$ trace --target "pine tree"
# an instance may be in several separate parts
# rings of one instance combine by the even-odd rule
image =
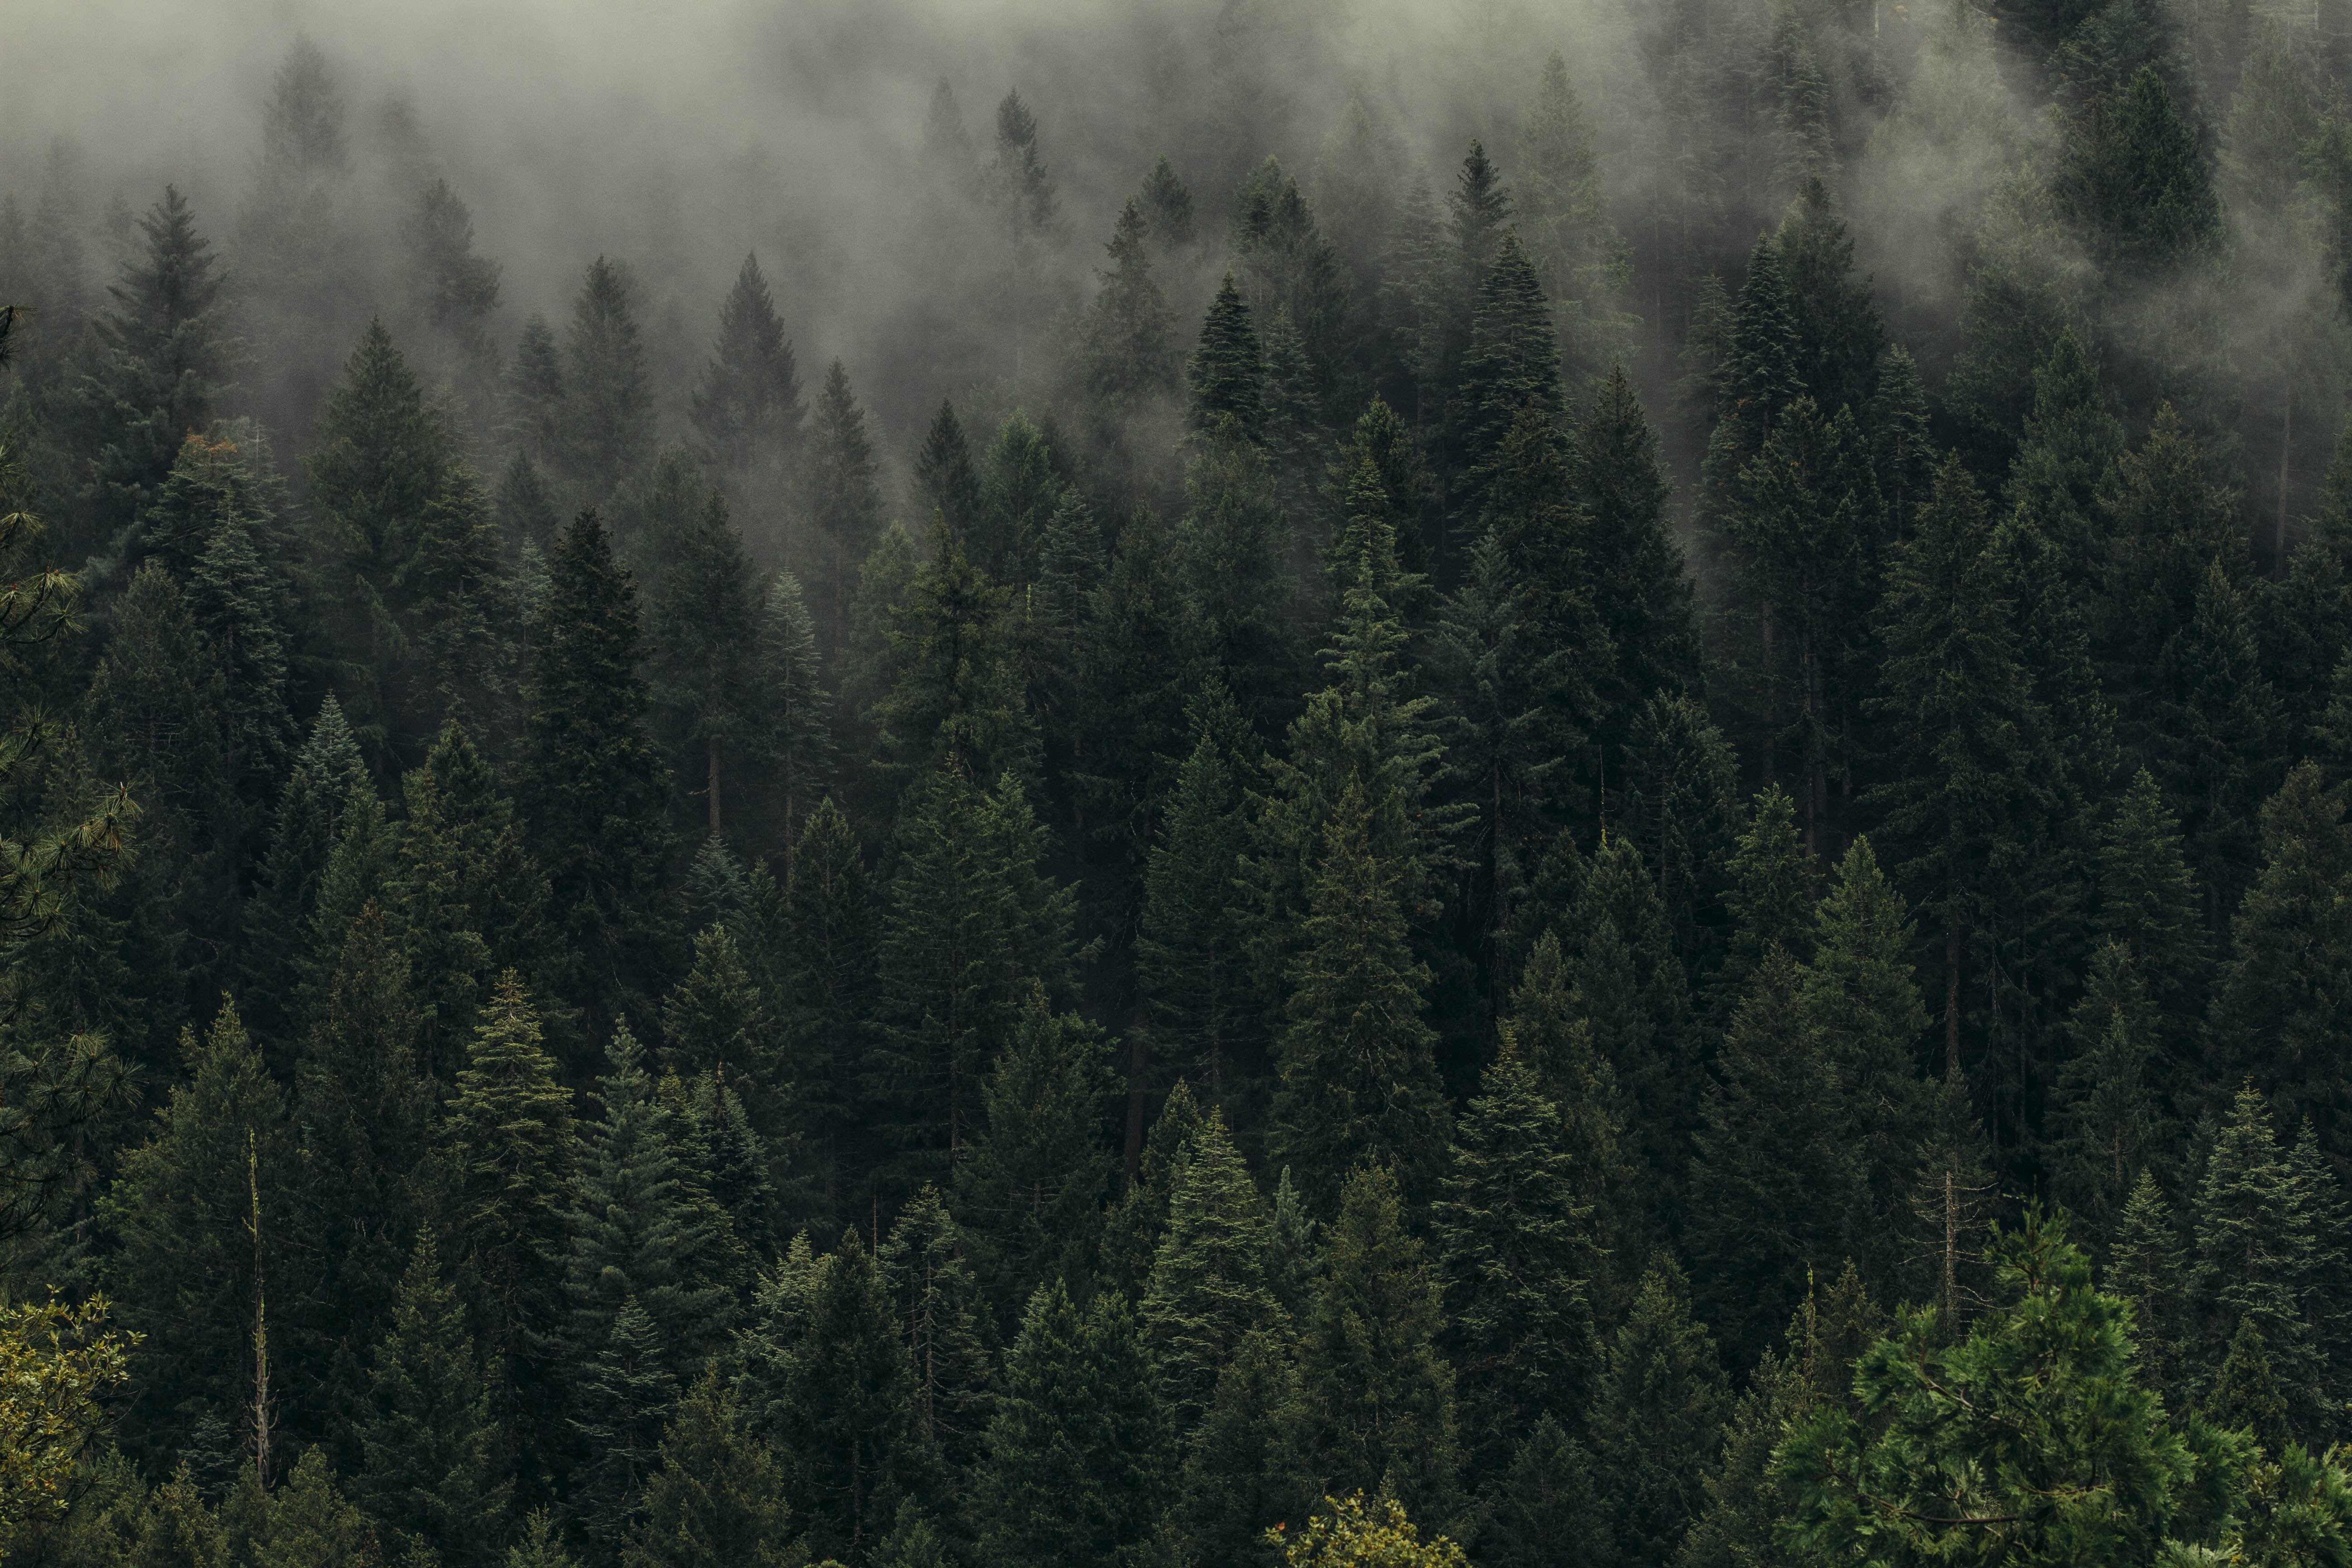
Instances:
[[[1211,1405],[1192,1434],[1182,1476],[1178,1510],[1184,1522],[1190,1545],[1199,1560],[1240,1564],[1272,1564],[1276,1554],[1266,1546],[1266,1532],[1311,1511],[1314,1490],[1302,1445],[1303,1397],[1297,1363],[1279,1332],[1260,1328],[1244,1334],[1218,1376]]]
[[[968,536],[934,511],[930,538],[931,558],[918,568],[892,615],[887,647],[894,681],[887,698],[874,708],[885,764],[903,773],[918,768],[949,766],[984,781],[1009,768],[1033,768],[1036,722],[1025,705],[1010,585],[997,584],[975,563],[967,547]]]
[[[982,1562],[1012,1568],[1076,1568],[1110,1559],[1140,1547],[1160,1515],[1171,1446],[1147,1355],[1125,1302],[1104,1293],[1081,1315],[1058,1280],[1038,1285],[1003,1367],[1003,1390],[988,1434],[972,1507]]]
[[[231,1003],[225,1005],[201,1039],[191,1028],[181,1038],[188,1081],[171,1089],[146,1142],[124,1151],[116,1182],[100,1202],[100,1219],[118,1249],[105,1279],[125,1327],[144,1335],[131,1363],[147,1398],[125,1432],[135,1448],[164,1462],[196,1431],[249,1431],[251,1325],[257,1289],[281,1289],[288,1215],[265,1214],[259,1246],[250,1229],[254,1195],[265,1176],[278,1192],[288,1154],[285,1098]]]
[[[758,583],[719,491],[711,490],[691,523],[673,541],[651,604],[648,630],[657,650],[654,686],[679,739],[699,749],[708,827],[714,836],[723,831],[722,788],[723,759],[739,764],[761,749],[766,697],[757,654],[761,618]]]
[[[823,1148],[828,1196],[841,1201],[852,1164],[853,1110],[859,1101],[877,994],[875,914],[867,889],[863,854],[846,818],[829,795],[811,813],[791,867],[773,934],[760,944],[759,960],[781,1000],[778,1015],[786,1043],[786,1056],[796,1067],[810,1141]]]
[[[2121,92],[2094,99],[2069,128],[2067,156],[2053,185],[2059,211],[2079,226],[2095,258],[2121,280],[2168,274],[2218,242],[2221,215],[2192,121],[2175,107],[2169,88],[2152,66],[2142,65]]]
[[[1405,1229],[1397,1182],[1385,1169],[1361,1168],[1348,1178],[1328,1240],[1328,1269],[1301,1331],[1301,1360],[1310,1453],[1331,1490],[1378,1487],[1423,1513],[1442,1512],[1454,1502],[1461,1456],[1457,1444],[1454,1373],[1436,1348],[1444,1320],[1440,1287],[1418,1241]]]
[[[1594,153],[1591,122],[1570,81],[1564,58],[1556,50],[1546,60],[1538,98],[1521,130],[1520,155],[1525,168],[1517,204],[1521,228],[1539,268],[1547,297],[1553,300],[1571,365],[1597,371],[1625,335],[1630,321],[1612,307],[1612,299],[1629,276],[1630,249],[1609,217]]]
[[[1185,1146],[1171,1185],[1168,1223],[1140,1305],[1139,1319],[1161,1380],[1161,1405],[1178,1431],[1194,1430],[1209,1414],[1220,1375],[1249,1332],[1277,1326],[1282,1315],[1265,1279],[1271,1241],[1268,1209],[1241,1161],[1221,1112],[1213,1110],[1205,1125]]]
[[[1565,410],[1559,378],[1559,349],[1550,310],[1534,265],[1514,230],[1506,232],[1482,279],[1459,376],[1447,406],[1447,449],[1455,476],[1448,500],[1466,528],[1480,526],[1503,462],[1506,439],[1525,411],[1534,409],[1549,429],[1557,429]]]
[[[2108,941],[2094,953],[2084,993],[2068,1023],[2075,1051],[2059,1074],[2052,1118],[2050,1158],[2053,1192],[2079,1224],[2095,1256],[2107,1256],[2140,1177],[2158,1148],[2157,1108],[2150,1092],[2148,1066],[2157,1017],[2141,978],[2141,969],[2128,948]]]
[[[1631,720],[1621,773],[1616,828],[1657,871],[1658,894],[1675,951],[1692,976],[1706,976],[1719,965],[1727,934],[1723,924],[1728,859],[1739,820],[1736,760],[1728,742],[1700,703],[1689,695],[1654,695]]]
[[[2210,1390],[2201,1403],[2200,1413],[2216,1426],[2248,1431],[2268,1454],[2280,1454],[2294,1439],[2288,1426],[2286,1402],[2269,1363],[2265,1345],[2253,1316],[2242,1319]]]
[[[1299,953],[1290,968],[1289,1025],[1278,1050],[1274,1114],[1280,1150],[1317,1206],[1328,1206],[1357,1165],[1370,1162],[1395,1168],[1408,1190],[1418,1194],[1435,1179],[1448,1121],[1433,1055],[1435,1035],[1421,1018],[1428,969],[1413,957],[1396,889],[1401,869],[1374,851],[1363,790],[1352,778],[1336,803],[1324,836],[1322,862],[1311,885]]]
[[[517,1453],[529,1433],[542,1431],[559,1398],[552,1353],[562,1322],[562,1262],[575,1173],[572,1117],[530,997],[513,970],[502,975],[456,1075],[455,1090],[436,1128],[453,1200],[452,1251],[477,1283],[476,1309],[487,1360],[502,1378],[494,1390],[503,1452]]]
[[[2168,809],[2153,776],[2142,767],[2117,803],[2112,818],[2101,826],[2096,856],[2097,908],[2091,923],[2098,935],[2127,946],[2156,1005],[2160,1037],[2156,1087],[2179,1114],[2186,1115],[2196,1092],[2195,1067],[2186,1057],[2191,1042],[2182,1030],[2201,1008],[2210,978],[2211,960],[2196,879],[2187,865],[2177,816]]]
[[[837,1248],[817,1262],[805,1285],[804,1321],[797,1340],[753,1369],[751,1379],[759,1424],[783,1440],[784,1494],[807,1529],[812,1549],[847,1560],[887,1534],[894,1494],[919,1481],[927,1457],[915,1421],[916,1374],[874,1258],[852,1226]]]
[[[1173,555],[1185,589],[1199,606],[1207,648],[1251,726],[1268,733],[1290,704],[1296,654],[1290,576],[1286,568],[1292,548],[1291,522],[1282,512],[1265,458],[1243,431],[1218,426],[1188,462],[1185,473],[1186,512],[1174,532]]]
[[[873,547],[883,522],[881,497],[876,482],[877,465],[866,427],[865,411],[859,406],[841,361],[833,361],[815,405],[806,452],[807,513],[822,549],[819,582],[820,626],[835,637],[845,622],[858,565]]]
[[[575,996],[602,1026],[627,1008],[644,1011],[667,965],[674,940],[663,873],[674,844],[664,816],[669,776],[643,726],[649,698],[639,667],[643,657],[636,592],[629,571],[614,559],[607,532],[590,510],[570,526],[554,558],[548,602],[536,625],[533,671],[520,792],[551,885],[551,905],[582,969]]]
[[[431,1552],[445,1565],[488,1563],[504,1530],[512,1481],[497,1478],[497,1428],[494,1398],[475,1353],[457,1290],[444,1274],[432,1231],[420,1229],[394,1307],[389,1331],[374,1351],[373,1413],[361,1423],[359,1437],[366,1463],[353,1488],[356,1500],[399,1542]]]
[[[708,1271],[727,1243],[724,1216],[691,1178],[681,1146],[684,1131],[646,1072],[642,1048],[624,1026],[607,1047],[608,1071],[598,1085],[601,1115],[583,1129],[575,1208],[568,1215],[563,1279],[567,1342],[576,1365],[606,1354],[633,1384],[656,1374],[675,1385],[681,1373],[715,1348],[726,1328],[732,1302]],[[619,1323],[625,1310],[635,1320],[625,1334]]]
[[[1175,1183],[1182,1168],[1184,1154],[1205,1125],[1206,1118],[1185,1079],[1177,1079],[1129,1167],[1122,1199],[1107,1217],[1100,1254],[1102,1283],[1132,1301],[1141,1300],[1168,1226]]]
[[[1174,218],[1157,210],[1150,217],[1133,196],[1122,208],[1105,247],[1111,266],[1097,270],[1098,289],[1088,307],[1081,331],[1080,362],[1084,388],[1108,419],[1130,415],[1155,397],[1173,393],[1179,384],[1180,358],[1171,315],[1151,269],[1151,241],[1165,248],[1184,240],[1170,231]],[[1151,200],[1148,186],[1142,200]],[[1164,157],[1158,169],[1169,168]]]
[[[2315,1207],[2326,1194],[2309,1192],[2273,1131],[2270,1108],[2252,1087],[2242,1089],[2212,1136],[2191,1214],[2195,1254],[2188,1283],[2191,1307],[2190,1353],[2208,1369],[2218,1369],[2241,1322],[2256,1322],[2289,1407],[2291,1424],[2305,1439],[2326,1428],[2335,1375],[2329,1365],[2328,1252],[2340,1244],[2317,1227]]]
[[[1548,1413],[1536,1422],[1513,1453],[1507,1468],[1495,1478],[1481,1510],[1477,1561],[1502,1568],[1551,1568],[1572,1561],[1602,1565],[1612,1562],[1609,1518],[1595,1486],[1591,1456]]]
[[[1885,1295],[1894,1285],[1902,1247],[1903,1214],[1916,1147],[1926,1131],[1932,1088],[1919,1072],[1917,1047],[1928,1022],[1914,980],[1916,942],[1904,899],[1881,872],[1868,838],[1857,838],[1839,863],[1822,899],[1814,905],[1814,957],[1800,982],[1800,1010],[1836,1077],[1844,1103],[1851,1108],[1855,1173],[1863,1184],[1850,1239],[1874,1286]]]
[[[1843,1061],[1799,994],[1804,981],[1785,952],[1769,951],[1726,1032],[1693,1148],[1687,1239],[1702,1281],[1701,1305],[1722,1332],[1735,1363],[1752,1365],[1802,1300],[1809,1281],[1849,1256],[1870,1200]]]
[[[1627,1563],[1667,1562],[1699,1511],[1703,1482],[1715,1468],[1721,1428],[1731,1406],[1728,1390],[1707,1329],[1693,1320],[1681,1271],[1668,1260],[1653,1264],[1611,1345],[1591,1420],[1594,1457],[1619,1552]]]
[[[296,991],[308,929],[331,857],[341,835],[343,815],[356,790],[373,791],[355,738],[331,692],[323,701],[280,797],[269,850],[259,869],[254,904],[247,917],[247,992],[264,1005],[252,1027],[262,1039],[284,1040],[293,1023],[289,1006]]]
[[[684,1398],[661,1445],[661,1466],[646,1482],[641,1520],[621,1556],[625,1568],[717,1568],[722,1564],[762,1568],[793,1568],[808,1560],[805,1547],[787,1535],[791,1519],[775,1456],[748,1433],[731,1391],[721,1383],[714,1361]]]
[[[1067,483],[1052,436],[1017,407],[998,427],[982,458],[972,552],[983,569],[1006,581],[1037,580],[1047,523],[1062,500]]]
[[[583,1460],[571,1471],[571,1510],[600,1554],[608,1560],[618,1556],[641,1518],[644,1486],[657,1470],[661,1438],[678,1398],[677,1381],[663,1335],[632,1295],[611,1312],[601,1341],[580,1344],[570,1426]]]
[[[2189,1268],[2187,1255],[2170,1211],[2151,1171],[2140,1172],[2118,1221],[2103,1286],[2133,1307],[2135,1342],[2151,1384],[2174,1401],[2184,1395]]]
[[[966,1237],[935,1189],[926,1186],[901,1211],[877,1258],[905,1337],[913,1367],[913,1419],[919,1445],[943,1465],[950,1491],[960,1497],[977,1459],[992,1405],[992,1368],[982,1333],[991,1318],[977,1278],[969,1262]]]
[[[1251,318],[1251,310],[1227,272],[1204,320],[1199,340],[1187,369],[1191,426],[1205,438],[1217,438],[1223,420],[1231,419],[1240,437],[1254,442],[1262,436],[1265,374],[1261,348]]]
[[[590,502],[600,502],[640,469],[650,454],[652,396],[645,351],[635,315],[636,288],[627,269],[600,255],[585,271],[564,343],[562,397],[559,420],[562,458],[569,475]]]
[[[1768,236],[1759,236],[1751,252],[1720,357],[1714,369],[1715,424],[1708,441],[1694,510],[1718,531],[1733,504],[1740,472],[1758,454],[1790,405],[1802,395],[1797,329],[1779,248]],[[1721,542],[1710,539],[1710,548],[1721,549]]]
[[[1458,1372],[1467,1458],[1475,1473],[1496,1474],[1510,1462],[1517,1435],[1558,1413],[1573,1422],[1591,1401],[1598,1350],[1587,1283],[1599,1258],[1590,1202],[1578,1202],[1582,1180],[1570,1153],[1558,1105],[1543,1097],[1538,1078],[1507,1034],[1504,1052],[1482,1077],[1482,1090],[1457,1125],[1451,1169],[1431,1215],[1446,1296],[1445,1347]]]
[[[1853,240],[1827,187],[1818,176],[1805,180],[1775,237],[1789,291],[1798,345],[1797,374],[1807,392],[1823,410],[1844,408],[1862,416],[1870,404],[1885,347],[1885,324],[1871,298],[1869,280],[1853,279]]]
[[[1111,1183],[1112,1161],[1101,1139],[1114,1079],[1108,1065],[1108,1045],[1098,1028],[1075,1014],[1054,1014],[1042,985],[1033,985],[981,1091],[981,1112],[968,1153],[955,1171],[958,1209],[972,1237],[977,1263],[990,1296],[1008,1317],[1022,1299],[1023,1289],[1045,1277],[1082,1280]]]
[[[2344,822],[2344,786],[2322,788],[2319,769],[2308,762],[2298,766],[2263,812],[2267,863],[2236,914],[2231,958],[2221,970],[2206,1033],[2213,1091],[2243,1074],[2276,1105],[2282,1117],[2312,1120],[2333,1167],[2352,1169],[2352,1139],[2341,1063],[2347,1032],[2352,1030],[2352,997],[2346,996],[2343,977],[2352,958],[2352,828]]]
[[[143,245],[108,291],[114,306],[91,319],[94,363],[72,393],[81,442],[89,454],[87,485],[78,499],[88,520],[83,546],[103,549],[163,486],[188,432],[205,427],[225,393],[236,346],[228,336],[217,258],[176,186],[166,185],[163,196],[138,220]]]
[[[748,1128],[757,1141],[773,1152],[761,1178],[785,1186],[801,1131],[797,1089],[779,1046],[778,1033],[763,990],[753,982],[736,942],[724,925],[713,925],[697,936],[694,943],[695,962],[686,979],[666,998],[663,1012],[664,1063],[682,1079],[724,1085],[724,1097],[737,1100],[749,1117]]]
[[[781,471],[794,457],[805,412],[791,341],[785,334],[755,254],[748,254],[721,309],[718,334],[690,405],[690,418],[699,440],[704,459],[719,476],[738,485],[757,484],[766,476]]]
[[[2095,508],[2098,486],[2125,448],[2123,426],[2108,410],[2106,395],[2085,346],[2074,331],[2061,331],[2042,363],[2034,368],[2032,406],[2009,474],[2003,498],[2012,506],[2028,508],[2038,529],[2057,546],[2071,584],[2086,584],[2095,567],[2099,529]]]
[[[1634,711],[1652,698],[1690,693],[1697,686],[1699,658],[1694,585],[1685,571],[1682,548],[1664,512],[1670,487],[1647,416],[1622,366],[1612,366],[1578,425],[1570,462],[1572,487],[1586,513],[1581,542],[1592,578],[1593,613],[1616,656],[1611,679],[1601,694],[1612,715],[1607,732],[1622,744]]]

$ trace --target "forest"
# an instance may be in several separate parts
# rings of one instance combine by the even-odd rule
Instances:
[[[355,20],[244,26],[251,71],[109,56],[106,104],[176,97],[186,119],[73,121],[62,9],[0,66],[0,1558],[53,1568],[1740,1568],[2352,1564],[2352,4],[2345,0],[1145,0],[1120,15],[813,0],[709,41],[742,58],[707,96],[649,32],[642,102],[413,88]],[[478,62],[496,47],[425,14],[415,58]]]

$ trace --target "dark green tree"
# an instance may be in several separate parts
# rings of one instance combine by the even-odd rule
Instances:
[[[1704,1504],[1704,1482],[1716,1468],[1722,1427],[1732,1405],[1728,1389],[1707,1328],[1692,1319],[1685,1279],[1669,1259],[1653,1262],[1612,1344],[1590,1425],[1596,1467],[1619,1554],[1629,1563],[1669,1560]]]
[[[1564,411],[1558,335],[1537,269],[1515,231],[1506,231],[1480,282],[1468,340],[1447,410],[1446,449],[1454,472],[1447,500],[1465,530],[1492,525],[1486,516],[1508,434],[1523,412],[1533,408],[1549,428],[1557,429]]]
[[[1220,1375],[1251,1331],[1277,1328],[1284,1317],[1265,1280],[1271,1247],[1270,1213],[1236,1150],[1221,1112],[1213,1110],[1205,1124],[1184,1146],[1171,1184],[1168,1221],[1140,1305],[1139,1321],[1160,1377],[1162,1407],[1179,1432],[1195,1430],[1211,1412]]]
[[[593,511],[585,511],[569,528],[553,560],[548,601],[536,623],[529,714],[519,783],[538,858],[550,879],[552,909],[580,970],[572,994],[601,1029],[626,1009],[649,1012],[677,944],[665,874],[675,844],[665,812],[670,777],[644,726],[648,702],[637,595],[631,574],[612,554],[609,537]]]
[[[1262,435],[1265,375],[1263,355],[1249,308],[1228,272],[1210,307],[1187,369],[1191,424],[1205,438],[1217,438],[1223,420],[1231,419],[1242,438],[1255,442]]]
[[[562,404],[558,426],[565,470],[589,502],[599,503],[640,469],[651,455],[653,400],[641,332],[635,319],[636,288],[627,268],[600,255],[586,269],[565,338]]]
[[[966,435],[950,401],[943,400],[917,458],[914,475],[917,497],[924,510],[940,515],[962,548],[978,559],[982,554],[982,506],[980,478]]]
[[[1578,424],[1570,456],[1570,483],[1586,513],[1581,542],[1591,581],[1592,612],[1616,657],[1601,696],[1612,714],[1603,733],[1622,746],[1636,713],[1653,697],[1691,694],[1697,687],[1700,657],[1694,587],[1665,509],[1672,489],[1642,402],[1620,365],[1599,385]]]
[[[754,253],[747,255],[720,311],[718,334],[690,403],[690,416],[706,461],[722,481],[756,485],[784,469],[795,455],[805,410],[792,344],[777,315],[770,290]]]
[[[721,495],[715,489],[666,552],[669,558],[653,594],[648,628],[656,650],[653,686],[678,739],[688,744],[687,777],[699,761],[709,832],[722,833],[722,775],[740,768],[756,778],[756,765],[745,767],[763,748],[767,700],[772,696],[758,655],[761,618],[759,585]]]
[[[1245,1333],[1217,1377],[1213,1401],[1192,1436],[1177,1506],[1191,1546],[1202,1561],[1270,1565],[1279,1559],[1265,1539],[1268,1531],[1311,1512],[1315,1491],[1303,1443],[1304,1400],[1297,1363],[1279,1331],[1261,1329]]]
[[[970,1263],[967,1237],[935,1189],[926,1186],[901,1210],[877,1259],[902,1329],[913,1368],[913,1419],[919,1443],[943,1465],[950,1492],[963,1497],[992,1408],[992,1366],[984,1331],[992,1320],[976,1274]]]
[[[1441,1514],[1455,1502],[1460,1458],[1453,1372],[1437,1347],[1444,1321],[1441,1288],[1420,1243],[1406,1228],[1397,1182],[1384,1168],[1365,1165],[1348,1178],[1328,1237],[1326,1271],[1301,1331],[1301,1360],[1309,1453],[1330,1491],[1381,1489],[1422,1515]]]
[[[882,499],[877,483],[877,465],[864,416],[841,361],[833,361],[815,403],[805,454],[806,506],[816,546],[819,622],[829,640],[843,637],[860,564],[873,547],[883,522]]]
[[[388,1332],[373,1353],[372,1410],[359,1425],[364,1465],[353,1486],[354,1498],[382,1527],[413,1552],[423,1548],[445,1564],[488,1564],[505,1532],[512,1482],[498,1474],[499,1447],[495,1399],[475,1352],[457,1291],[442,1268],[433,1231],[421,1227],[398,1290]]]
[[[2121,281],[2169,273],[2219,242],[2221,222],[2220,205],[2194,122],[2175,105],[2172,91],[2154,66],[2142,65],[2120,91],[2095,98],[2070,124],[2066,154],[2053,186],[2060,212],[2077,226],[2095,258]]]
[[[719,1568],[721,1564],[760,1568],[794,1568],[809,1560],[806,1546],[788,1533],[792,1521],[776,1456],[749,1433],[732,1391],[721,1381],[714,1361],[681,1402],[660,1447],[660,1468],[646,1480],[641,1520],[621,1555],[625,1568]]]
[[[2095,1256],[2109,1256],[2126,1206],[2158,1146],[2158,1108],[2150,1089],[2149,1061],[2157,1018],[2131,950],[2110,941],[2095,952],[2084,994],[2068,1023],[2074,1052],[2059,1073],[2051,1121],[2049,1159],[2053,1194],[2076,1219]]]

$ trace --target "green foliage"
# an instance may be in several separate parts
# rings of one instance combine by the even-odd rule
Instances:
[[[1179,1432],[1196,1429],[1210,1412],[1222,1373],[1250,1333],[1280,1326],[1284,1315],[1265,1280],[1272,1240],[1268,1207],[1241,1161],[1220,1110],[1215,1110],[1181,1150],[1170,1190],[1168,1220],[1139,1307],[1139,1321],[1160,1377],[1162,1407]]]
[[[600,255],[585,270],[566,335],[558,428],[561,456],[568,474],[589,502],[599,503],[640,469],[651,454],[652,394],[641,332],[635,319],[636,288],[627,268]]]
[[[1704,1480],[1716,1469],[1718,1432],[1730,1410],[1730,1394],[1710,1335],[1691,1315],[1686,1282],[1670,1259],[1660,1258],[1648,1270],[1610,1348],[1590,1424],[1595,1463],[1618,1551],[1630,1562],[1663,1562],[1671,1557],[1704,1504]]]
[[[1460,1463],[1454,1373],[1437,1348],[1444,1318],[1440,1282],[1405,1225],[1397,1183],[1385,1169],[1368,1165],[1348,1178],[1327,1243],[1327,1270],[1302,1327],[1300,1353],[1308,1447],[1316,1469],[1333,1487],[1378,1489],[1424,1512],[1443,1512],[1454,1505]]]

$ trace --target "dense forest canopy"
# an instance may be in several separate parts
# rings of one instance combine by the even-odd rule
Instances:
[[[2352,1542],[2352,0],[1613,0],[1382,6],[1330,0],[1162,0],[1118,9],[821,4],[653,20],[505,6],[382,23],[225,3],[164,53],[140,5],[11,19],[0,89],[0,1556],[61,1568],[839,1564],[845,1568],[1727,1568],[1733,1564],[2345,1564]]]

